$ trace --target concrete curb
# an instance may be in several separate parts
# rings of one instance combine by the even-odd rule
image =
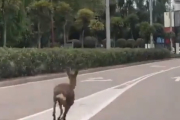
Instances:
[[[26,77],[14,78],[8,79],[4,79],[4,80],[0,82],[0,87],[10,86],[12,85],[23,84],[25,83],[38,81],[47,80],[56,78],[65,77],[66,75],[66,73],[57,73],[53,74],[49,74],[41,75]],[[176,59],[178,58],[167,58],[169,59],[156,60],[152,60],[140,62],[131,63],[127,64],[119,65],[104,67],[93,68],[85,70],[83,70],[79,71],[79,74],[91,73],[94,72],[106,70],[110,69],[121,68],[130,66],[143,64],[155,62],[164,61],[169,60]]]

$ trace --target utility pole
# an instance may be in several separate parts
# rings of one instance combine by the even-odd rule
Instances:
[[[53,16],[54,12],[52,8],[51,13],[51,34],[52,44],[52,48],[54,45],[54,21]],[[52,0],[51,0],[51,4],[52,2]]]
[[[153,21],[152,18],[152,11],[153,7],[152,4],[152,0],[149,0],[149,4],[150,18],[150,25],[152,26]],[[151,32],[150,39],[150,45],[152,49],[154,47],[153,44],[154,43],[153,38],[153,34]]]
[[[171,0],[169,0],[170,2],[169,17],[170,15],[170,31],[172,34],[172,4]],[[173,48],[173,46],[172,37],[170,37],[170,42],[171,52]]]
[[[109,4],[109,0],[106,0],[106,49],[110,49],[111,48],[111,44],[110,33],[110,11]]]

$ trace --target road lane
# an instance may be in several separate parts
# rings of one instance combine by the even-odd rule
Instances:
[[[180,68],[169,71],[163,74],[163,73],[146,79],[145,81],[141,82],[116,99],[113,103],[109,104],[107,107],[90,119],[91,120],[100,120],[104,119],[109,120],[179,120],[180,118],[180,113],[179,115],[180,107],[180,93],[179,95],[180,87],[180,82],[176,82],[172,77],[180,76]]]
[[[4,88],[0,89],[0,96],[4,96],[0,99],[0,106],[1,104],[0,111],[0,115],[2,120],[13,120],[27,116],[48,109],[52,107],[52,91],[53,87],[59,83],[63,82],[67,82],[67,78],[62,78],[60,79],[55,79],[57,80],[39,82],[22,85],[21,85],[14,87]],[[173,66],[177,66],[177,64],[180,64],[180,60],[176,59],[172,60],[160,62],[159,62],[137,66],[129,67],[121,69],[117,69],[105,71],[103,72],[99,72],[83,75],[78,76],[78,85],[75,91],[76,93],[76,99],[84,97],[97,92],[104,89],[123,83],[143,75],[158,71],[164,69],[168,69],[168,68]],[[79,82],[85,80],[88,78],[92,78],[90,77],[102,77],[106,79],[111,79],[114,81],[110,82]],[[154,64],[156,64],[165,66],[167,67],[159,68],[155,68],[149,67]],[[8,114],[11,113],[11,116]]]

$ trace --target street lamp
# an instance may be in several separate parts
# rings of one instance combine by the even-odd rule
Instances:
[[[110,49],[111,47],[110,33],[110,11],[109,4],[109,0],[106,0],[106,49]]]
[[[150,18],[150,26],[152,26],[152,21],[153,23],[152,16],[152,8],[153,10],[152,1],[154,0],[149,0],[149,4]],[[151,32],[150,39],[150,44],[151,48],[155,47],[153,45],[154,41],[153,43],[153,36]]]
[[[170,31],[172,34],[172,2],[173,1],[169,0],[170,4],[169,14],[170,18]],[[173,46],[172,37],[170,37],[170,43],[171,51],[173,51]]]

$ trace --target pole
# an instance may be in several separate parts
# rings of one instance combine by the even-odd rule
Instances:
[[[111,47],[110,33],[110,13],[109,4],[109,0],[106,0],[106,49],[110,49]]]
[[[149,4],[150,18],[150,25],[151,27],[153,22],[152,17],[152,6],[153,8],[152,4],[152,0],[149,0]],[[150,39],[150,44],[151,48],[155,47],[153,45],[154,41],[153,43],[153,36],[151,32]]]
[[[51,32],[52,44],[52,48],[54,45],[54,26],[53,13],[53,9],[51,12]],[[51,4],[52,2],[52,0],[51,0]]]
[[[169,0],[170,2],[170,8],[169,12],[170,20],[170,31],[172,34],[172,4],[171,0]],[[172,39],[170,36],[170,42],[171,52],[173,47]]]

